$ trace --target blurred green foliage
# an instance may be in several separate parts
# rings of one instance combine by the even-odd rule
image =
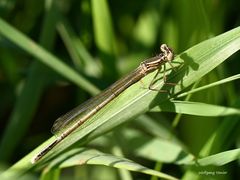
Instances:
[[[20,1],[14,0],[0,0],[0,15],[3,20],[24,34],[38,44],[43,49],[34,49],[31,44],[27,43],[14,33],[8,39],[0,34],[0,125],[2,130],[0,134],[0,160],[2,164],[12,164],[29,152],[46,139],[51,136],[50,131],[53,121],[58,117],[106,87],[137,66],[143,59],[156,55],[159,51],[160,44],[165,43],[172,47],[176,55],[200,42],[225,32],[240,25],[240,15],[239,11],[240,1],[234,0],[227,1],[221,0],[196,1],[186,0],[171,1],[163,0],[153,0],[149,1],[139,0],[130,1],[124,0],[120,1],[112,0],[45,0],[38,1],[24,0]],[[206,156],[239,147],[239,133],[235,130],[240,125],[238,116],[232,125],[227,124],[228,120],[218,117],[206,117],[183,115],[174,130],[190,152],[197,156]],[[234,81],[223,86],[219,86],[191,95],[191,101],[197,101],[225,106],[235,106],[239,108],[239,83]],[[239,73],[239,53],[232,56],[226,62],[204,77],[197,86],[201,86],[238,73]],[[215,130],[220,127],[223,133],[225,128],[230,126],[232,131],[228,137],[228,146],[213,150],[207,149],[206,144],[214,134]],[[192,176],[191,171],[180,166],[168,164],[162,164],[162,171],[187,179],[200,179],[203,177]],[[101,172],[103,176],[110,172],[109,179],[117,179],[125,177],[136,179],[149,179],[149,175],[135,174],[131,177],[121,172],[117,177],[115,170],[103,169]],[[234,162],[226,167],[227,175],[219,177],[223,179],[235,179],[240,178],[239,171],[239,162]],[[174,118],[173,114],[167,113],[159,114],[155,113],[150,116],[157,121],[159,117],[166,119],[166,123],[170,126]],[[155,164],[149,160],[133,157],[146,166],[153,168]],[[134,128],[140,129],[143,127],[137,125],[137,120],[129,125]],[[57,63],[50,64],[47,58],[55,59]],[[8,40],[20,38],[18,43]],[[83,168],[81,176],[89,170]],[[46,50],[55,56],[53,57],[44,52]],[[68,65],[69,69],[62,65],[61,61]],[[103,151],[108,152],[107,147],[102,146]],[[96,174],[91,177],[86,176],[90,179],[96,179]],[[92,168],[93,173],[98,169]],[[64,70],[58,71],[60,66]]]

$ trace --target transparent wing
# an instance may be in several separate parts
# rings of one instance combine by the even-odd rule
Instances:
[[[96,107],[99,103],[101,101],[108,96],[109,92],[108,91],[104,91],[104,92],[94,97],[93,97],[85,102],[74,108],[65,114],[56,119],[52,127],[51,132],[54,134],[56,134],[70,124],[74,123],[76,121],[81,117],[88,113],[91,110]]]

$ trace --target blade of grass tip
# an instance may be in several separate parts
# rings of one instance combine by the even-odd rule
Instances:
[[[6,38],[30,54],[38,60],[54,70],[63,76],[67,79],[71,81],[83,89],[87,91],[93,95],[97,94],[99,92],[98,88],[97,88],[88,81],[74,70],[65,64],[59,59],[47,51],[20,32],[13,27],[8,24],[2,19],[0,17],[0,33]]]

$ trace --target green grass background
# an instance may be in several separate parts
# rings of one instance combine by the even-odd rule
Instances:
[[[227,1],[220,0],[200,1],[181,0],[175,1],[160,0],[144,1],[70,0],[13,1],[1,0],[0,5],[0,124],[2,130],[0,134],[0,165],[3,178],[44,179],[157,179],[157,177],[169,179],[177,178],[182,179],[240,179],[239,168],[240,147],[239,88],[239,53],[234,53],[240,49],[240,31],[238,27],[240,23],[239,2],[235,0]],[[168,75],[168,80],[179,84],[173,88],[169,87],[170,94],[149,91],[142,86],[147,87],[154,75],[147,76],[142,83],[138,83],[129,89],[92,118],[42,160],[38,164],[32,165],[29,159],[52,141],[50,130],[55,119],[69,110],[93,96],[138,66],[141,61],[157,54],[161,43],[166,43],[174,50],[176,57],[174,65],[178,67]],[[160,88],[162,75],[158,83]],[[36,149],[41,143],[45,143]]]

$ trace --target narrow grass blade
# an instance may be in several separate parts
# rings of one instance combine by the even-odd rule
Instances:
[[[145,167],[132,161],[125,158],[120,157],[111,155],[110,154],[106,154],[96,150],[73,149],[67,153],[66,153],[62,156],[58,157],[55,161],[53,161],[45,172],[45,173],[50,172],[51,172],[51,167],[54,168],[58,167],[61,168],[65,168],[73,166],[88,164],[89,165],[103,165],[131,171],[133,171],[150,175],[158,176],[157,177],[171,180],[175,180],[178,179],[174,177]]]
[[[236,149],[232,150],[226,151],[216,154],[206,157],[198,159],[196,161],[189,163],[195,165],[196,163],[201,166],[207,166],[211,165],[218,166],[222,166],[230,162],[240,159],[240,149]]]
[[[149,111],[152,112],[161,112],[159,111],[168,112],[173,112],[177,113],[193,115],[202,116],[223,116],[236,115],[240,115],[240,109],[233,108],[215,105],[198,102],[182,101],[170,101],[163,104],[165,105],[161,107],[157,106]]]
[[[185,96],[189,94],[192,94],[206,89],[216,86],[220,85],[236,80],[240,79],[240,74],[236,74],[238,75],[234,75],[224,79],[218,81],[213,83],[208,84],[204,86],[193,89],[187,92],[182,93],[174,97],[175,98],[179,98]]]
[[[92,13],[93,21],[93,29],[95,41],[99,51],[99,55],[102,62],[103,68],[103,75],[107,78],[111,78],[116,77],[117,73],[116,63],[115,50],[116,47],[114,33],[111,17],[110,11],[108,7],[108,1],[104,0],[91,0]]]
[[[0,17],[0,34],[9,40],[13,43],[18,46],[37,59],[63,76],[69,80],[76,84],[83,89],[94,95],[99,92],[97,88],[86,80],[79,74],[74,70],[65,64],[59,59],[58,58],[47,51],[33,41],[17,30],[13,27],[8,24],[2,19]]]
[[[67,20],[62,17],[61,20],[58,25],[57,28],[63,41],[76,68],[80,70],[81,72],[85,72],[87,74],[91,76],[95,76],[100,75],[100,69],[99,65],[96,60],[92,57],[86,48],[83,44],[80,39],[75,33],[71,26],[70,25]]]

